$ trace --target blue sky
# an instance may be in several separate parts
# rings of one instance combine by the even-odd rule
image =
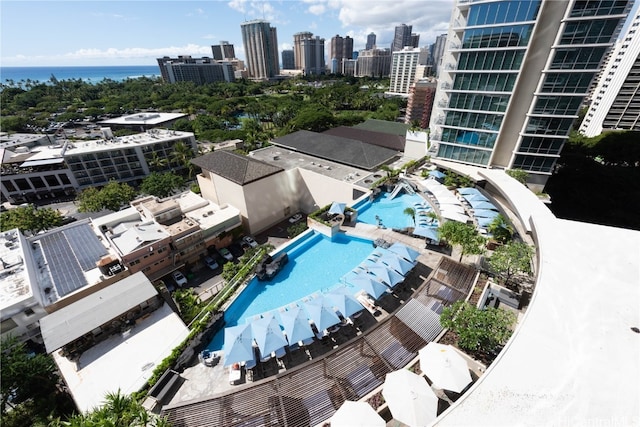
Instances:
[[[238,0],[166,1],[161,0],[111,1],[76,0],[62,1],[0,0],[0,62],[1,66],[156,65],[156,57],[181,55],[212,56],[210,46],[224,40],[234,44],[237,57],[244,59],[240,27],[242,22],[254,19],[265,19],[277,28],[279,50],[291,48],[294,32],[309,31],[326,39],[325,50],[328,55],[329,39],[337,34],[354,38],[354,50],[364,49],[367,33],[376,32],[378,46],[389,47],[393,36],[394,27],[403,23],[413,26],[413,32],[420,34],[420,47],[434,43],[436,36],[446,32],[454,0],[287,0],[265,1]]]

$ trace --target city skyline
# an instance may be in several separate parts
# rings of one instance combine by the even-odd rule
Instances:
[[[257,1],[243,0],[219,1],[167,1],[151,3],[147,1],[2,1],[0,40],[2,66],[64,66],[153,65],[158,57],[184,55],[212,57],[211,46],[226,40],[235,46],[237,58],[245,59],[241,30],[241,23],[262,18],[278,30],[278,52],[293,48],[293,34],[308,31],[328,40],[337,35],[354,38],[354,50],[364,50],[368,33],[376,33],[378,48],[390,48],[396,26],[403,24],[412,25],[414,33],[420,34],[421,47],[435,42],[435,37],[447,31],[454,0],[423,1],[419,0],[399,0],[390,9],[388,1],[338,0]],[[45,38],[41,36],[49,28]],[[187,20],[192,24],[184,25]]]

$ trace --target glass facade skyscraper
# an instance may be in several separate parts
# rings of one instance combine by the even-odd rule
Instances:
[[[531,183],[544,185],[553,168],[594,77],[599,71],[601,59],[619,31],[630,5],[628,0],[499,0],[489,1],[458,0],[454,8],[447,40],[447,46],[439,72],[439,85],[431,121],[431,140],[439,158],[480,166],[527,170]]]
[[[255,20],[242,23],[241,28],[249,77],[253,79],[258,79],[262,80],[272,78],[280,73],[279,66],[279,59],[276,27],[271,27],[268,22],[260,20]]]

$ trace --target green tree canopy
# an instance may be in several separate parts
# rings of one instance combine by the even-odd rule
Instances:
[[[325,108],[312,107],[308,107],[299,111],[291,123],[294,130],[306,130],[316,132],[321,132],[330,129],[335,123],[335,118],[331,112]]]
[[[510,169],[506,170],[507,175],[508,175],[515,179],[519,182],[525,185],[529,176],[529,174],[525,171],[521,169]]]
[[[111,181],[100,190],[94,187],[87,188],[77,196],[78,208],[79,212],[98,212],[105,209],[117,211],[136,197],[136,193],[135,189],[125,183],[119,183],[115,181]]]
[[[19,207],[0,214],[0,227],[2,231],[18,228],[22,232],[28,232],[32,234],[36,234],[41,231],[47,230],[62,225],[64,218],[62,214],[56,210],[49,208],[37,208],[32,204],[27,206]]]
[[[141,192],[147,194],[162,198],[169,196],[176,190],[184,186],[185,182],[182,177],[169,172],[160,174],[160,173],[153,172],[144,179],[140,187]]]
[[[490,234],[492,235],[494,240],[503,244],[507,242],[512,238],[514,231],[513,227],[506,219],[502,214],[498,214],[489,225],[487,229]]]
[[[438,232],[440,239],[445,241],[452,245],[457,245],[461,247],[461,252],[460,261],[464,255],[477,254],[483,253],[485,240],[477,231],[473,225],[469,224],[465,224],[455,221],[446,221],[438,227]]]
[[[75,414],[68,421],[64,421],[57,419],[48,424],[51,427],[58,427],[69,426],[76,427],[128,427],[132,426],[149,427],[169,427],[170,425],[166,419],[150,413],[137,401],[132,396],[122,394],[119,390],[117,392],[107,394],[103,405],[85,414]]]
[[[516,316],[513,312],[491,307],[479,309],[465,301],[458,301],[443,310],[440,320],[442,326],[452,331],[457,335],[459,347],[465,350],[488,354],[494,352],[509,339],[512,333],[512,328],[516,320]]]
[[[0,378],[0,406],[3,425],[9,426],[35,425],[44,423],[51,416],[62,416],[72,412],[73,406],[70,397],[61,391],[61,384],[57,369],[53,360],[48,354],[33,354],[29,352],[25,345],[12,336],[2,340],[0,355]]]
[[[533,254],[533,248],[525,243],[513,241],[505,245],[498,247],[489,258],[488,262],[494,273],[500,276],[504,279],[505,284],[508,284],[512,277],[519,272],[527,274],[531,274],[531,262]]]

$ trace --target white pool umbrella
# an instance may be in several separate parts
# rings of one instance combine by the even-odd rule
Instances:
[[[426,426],[437,417],[438,399],[424,378],[405,369],[401,369],[387,374],[385,382],[382,390],[382,394],[389,408],[394,419],[412,427]]]
[[[345,401],[341,407],[336,411],[331,419],[331,427],[383,427],[387,424],[384,419],[366,402],[362,401],[358,402],[350,401]]]
[[[467,362],[452,346],[440,344],[435,342],[429,342],[425,347],[419,350],[420,366],[421,370],[431,381],[434,387],[460,393],[472,380]]]

